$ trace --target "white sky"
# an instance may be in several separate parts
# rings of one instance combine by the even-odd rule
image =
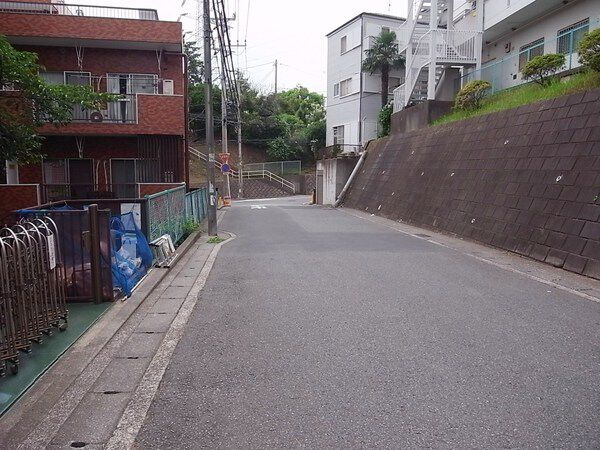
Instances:
[[[279,62],[279,90],[288,89],[300,84],[310,89],[324,94],[326,90],[326,34],[361,12],[381,13],[405,16],[407,8],[407,0],[225,0],[230,16],[239,8],[239,15],[236,21],[230,23],[231,37],[235,44],[239,34],[240,44],[247,35],[247,48],[239,50],[240,67],[246,72],[254,85],[264,91],[272,91],[274,86],[274,70],[273,63],[276,58]],[[180,14],[187,12],[188,16],[181,18],[185,30],[194,31],[196,0],[186,0],[185,6],[181,7],[182,0],[69,0],[68,3],[157,9],[161,20],[177,20]]]

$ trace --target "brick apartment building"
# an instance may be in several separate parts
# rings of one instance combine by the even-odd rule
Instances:
[[[42,164],[19,166],[6,161],[6,180],[8,184],[30,185],[30,189],[15,187],[13,200],[5,193],[1,202],[6,209],[29,206],[35,189],[39,203],[69,198],[117,197],[124,198],[141,196],[140,183],[174,183],[187,181],[187,121],[185,57],[182,53],[182,28],[179,22],[159,21],[156,10],[74,5],[48,0],[25,2],[0,1],[0,34],[5,35],[15,48],[37,53],[44,70],[41,74],[47,82],[91,85],[96,91],[120,94],[122,99],[107,104],[97,111],[87,110],[78,105],[74,106],[72,123],[62,127],[44,125],[39,132],[44,136],[43,152],[46,156]]]

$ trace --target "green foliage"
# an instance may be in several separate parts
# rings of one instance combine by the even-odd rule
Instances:
[[[187,56],[188,62],[187,66],[189,83],[193,85],[199,84],[203,82],[203,77],[204,77],[202,56],[196,42],[191,41],[184,43],[184,52]]]
[[[459,110],[475,110],[479,108],[482,100],[487,94],[492,85],[489,82],[484,80],[475,80],[465,85],[458,93],[455,100],[455,108]]]
[[[199,136],[203,136],[205,133],[205,84],[202,83],[198,84],[192,84],[188,86],[189,104],[189,111],[190,129]],[[215,133],[220,133],[221,129],[221,123],[220,119],[221,115],[221,91],[218,86],[212,85],[212,97]]]
[[[89,109],[98,109],[106,102],[115,100],[119,97],[112,94],[94,92],[91,86],[49,85],[39,76],[39,71],[44,69],[38,63],[37,54],[14,49],[5,37],[0,35],[0,86],[10,86],[16,91],[12,97],[4,96],[0,99],[0,159],[16,161],[23,164],[39,161],[42,156],[40,151],[43,138],[37,134],[37,127],[45,123],[54,123],[57,127],[72,121],[73,105],[78,104]]]
[[[397,70],[405,67],[405,58],[399,53],[399,49],[395,32],[382,30],[380,34],[375,38],[370,48],[365,51],[365,58],[362,65],[362,70],[372,74],[377,72],[381,74],[381,101],[382,109],[388,102],[389,80],[389,74],[391,70]]]
[[[585,35],[579,43],[578,47],[579,59],[582,64],[597,72],[600,72],[600,28],[599,28],[585,34]]]
[[[393,104],[389,103],[383,107],[379,113],[378,120],[379,124],[378,137],[381,138],[389,135],[391,128],[391,118],[393,111]]]
[[[527,62],[527,63],[523,69],[522,74],[525,79],[531,80],[543,86],[549,86],[554,80],[555,75],[565,64],[565,54],[546,54],[537,56]]]
[[[224,241],[225,241],[225,239],[219,236],[211,236],[207,241],[207,243],[212,244],[218,244]]]
[[[600,72],[590,71],[576,74],[560,82],[554,83],[547,87],[543,87],[536,84],[528,84],[501,91],[489,96],[483,100],[479,109],[465,110],[457,110],[437,120],[435,124],[447,123],[465,119],[476,116],[518,107],[535,102],[554,98],[576,92],[593,89],[600,88]]]

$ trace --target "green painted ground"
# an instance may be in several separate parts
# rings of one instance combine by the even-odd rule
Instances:
[[[19,353],[19,374],[11,375],[9,369],[6,376],[0,378],[0,415],[4,414],[13,403],[86,331],[111,305],[111,303],[96,304],[86,303],[70,303],[68,307],[69,313],[69,326],[64,332],[54,331],[52,336],[44,336],[44,344],[34,344],[30,354]]]

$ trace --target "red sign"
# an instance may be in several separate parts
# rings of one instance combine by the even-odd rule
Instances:
[[[222,164],[227,164],[229,160],[230,154],[228,153],[220,153],[219,156],[220,159]]]

